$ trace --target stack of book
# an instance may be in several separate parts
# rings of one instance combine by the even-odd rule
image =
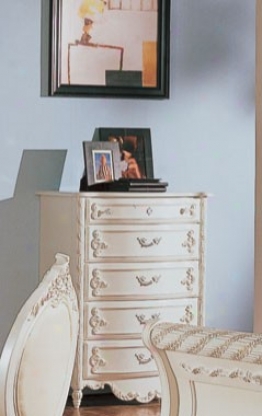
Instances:
[[[159,179],[124,179],[122,178],[117,181],[116,181],[109,183],[110,189],[110,190],[114,191],[133,192],[165,192],[168,185],[168,183],[167,182],[163,182]]]
[[[168,184],[167,182],[163,182],[159,179],[129,179],[121,178],[117,181],[97,183],[87,187],[83,187],[83,183],[80,187],[80,191],[116,192],[165,192],[167,188]]]

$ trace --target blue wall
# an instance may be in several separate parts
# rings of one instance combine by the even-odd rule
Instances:
[[[254,91],[255,69],[255,0],[172,0],[171,33],[171,91],[169,100],[157,101],[130,99],[40,98],[40,38],[41,6],[40,0],[0,2],[0,51],[1,55],[0,76],[0,197],[2,201],[13,196],[17,176],[24,149],[68,149],[61,186],[62,190],[77,191],[83,169],[82,140],[91,140],[95,127],[147,127],[151,128],[155,175],[169,182],[169,192],[192,192],[205,191],[215,195],[209,200],[208,213],[206,302],[206,321],[208,325],[235,329],[252,330],[253,267],[255,136],[255,112]],[[37,250],[28,257],[27,277],[20,276],[15,287],[16,294],[10,289],[10,303],[3,308],[1,298],[1,285],[6,284],[7,266],[1,267],[0,288],[1,321],[4,325],[0,337],[2,342],[20,304],[36,285],[38,278],[36,271]],[[12,233],[1,234],[0,222],[0,245],[7,242],[12,250],[15,237]]]

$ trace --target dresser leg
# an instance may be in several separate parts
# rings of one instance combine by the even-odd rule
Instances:
[[[82,395],[82,390],[75,390],[72,392],[72,396],[74,408],[79,408],[80,406],[83,394]]]

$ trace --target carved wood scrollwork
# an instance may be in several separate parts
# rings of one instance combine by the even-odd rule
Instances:
[[[150,241],[146,240],[148,239],[143,237],[141,238],[137,237],[137,239],[139,243],[142,248],[148,248],[159,244],[161,240],[161,237],[158,237],[154,238]]]
[[[146,211],[146,212],[148,216],[152,215],[153,211],[154,210],[150,207],[148,207]]]
[[[188,291],[192,291],[194,282],[195,282],[194,271],[195,270],[191,267],[186,270],[186,276],[185,278],[181,280],[181,284],[185,286]]]
[[[104,216],[111,216],[112,214],[112,212],[110,208],[100,209],[99,208],[97,204],[92,204],[91,207],[91,218],[94,220],[99,219]]]
[[[92,328],[92,334],[98,334],[101,329],[102,328],[106,326],[107,326],[107,322],[99,316],[99,312],[97,308],[93,308],[91,312],[92,316],[90,319],[89,323]]]
[[[136,352],[135,356],[137,359],[139,363],[139,365],[144,365],[149,363],[153,360],[153,356],[151,355],[148,357],[144,356],[146,355],[142,353],[138,354]]]
[[[136,278],[140,285],[141,286],[147,287],[153,284],[153,283],[157,284],[159,281],[161,277],[161,275],[155,275],[154,277],[153,275],[151,279],[148,279],[144,276],[136,276]]]
[[[100,231],[95,230],[92,235],[93,235],[93,239],[91,242],[91,248],[94,250],[93,255],[95,257],[99,257],[97,256],[101,255],[102,251],[108,248],[108,244],[102,240],[102,235]]]
[[[194,318],[194,315],[192,311],[192,305],[189,305],[185,307],[185,313],[183,317],[181,319],[180,317],[180,322],[188,324],[190,324]]]
[[[90,287],[93,289],[92,294],[94,296],[98,296],[101,294],[101,290],[107,288],[108,286],[108,284],[103,280],[102,280],[100,271],[98,269],[94,269],[92,273],[92,277],[93,276],[90,282]]]
[[[184,207],[180,209],[180,214],[181,216],[186,215],[190,215],[188,216],[193,217],[195,216],[196,206],[197,205],[193,204],[189,207]]]
[[[146,323],[152,320],[156,320],[160,319],[160,313],[154,313],[156,314],[152,314],[150,318],[146,319],[146,316],[143,314],[139,314],[141,315],[136,314],[136,317],[138,321],[141,325]]]
[[[71,278],[69,274],[69,267],[64,275],[61,274],[54,280],[49,285],[45,295],[36,303],[32,309],[31,313],[32,317],[36,317],[40,310],[46,303],[50,301],[53,307],[57,307],[62,301],[64,297],[68,298],[71,302],[74,310],[78,310],[77,301],[73,288]]]
[[[261,386],[262,384],[262,374],[254,374],[249,370],[245,370],[237,368],[233,369],[219,368],[208,368],[203,366],[199,367],[192,367],[185,363],[180,363],[180,367],[184,369],[185,371],[194,375],[203,375],[214,378],[219,377],[225,377],[229,379],[237,379],[241,381],[249,384],[253,384]]]
[[[90,358],[91,371],[92,373],[96,373],[99,369],[101,367],[105,367],[106,363],[106,361],[101,357],[99,348],[98,347],[94,347],[92,350],[92,355]]]
[[[196,243],[196,241],[194,237],[194,232],[195,231],[191,230],[187,233],[187,240],[182,243],[182,247],[186,248],[189,253],[193,253],[194,252],[194,248]]]

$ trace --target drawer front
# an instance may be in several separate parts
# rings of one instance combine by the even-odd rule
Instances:
[[[150,198],[139,198],[125,199],[121,198],[111,199],[102,199],[96,198],[95,202],[93,199],[87,201],[87,221],[93,223],[105,222],[110,223],[130,221],[157,221],[157,222],[161,221],[165,222],[170,221],[200,221],[200,198],[175,198],[161,197],[161,199],[149,197]]]
[[[128,301],[124,302],[112,302],[84,303],[84,322],[83,335],[86,340],[95,337],[107,336],[108,337],[136,337],[140,335],[145,323],[153,319],[191,324],[197,324],[197,312],[198,300],[189,298],[170,301],[154,301],[132,302]]]
[[[92,343],[84,343],[83,348],[83,378],[86,379],[102,375],[109,377],[113,377],[117,375],[120,378],[127,378],[135,374],[142,376],[142,373],[149,373],[156,372],[157,368],[154,360],[148,349],[144,346],[140,340],[136,340],[135,342],[126,344],[120,343],[117,346],[116,343],[112,344],[110,342],[98,343],[100,342]]]
[[[182,262],[148,264],[143,263],[137,264],[128,263],[124,264],[85,264],[84,275],[84,300],[102,300],[141,299],[180,298],[190,296],[198,296],[199,292],[199,261],[194,261],[186,262]]]
[[[123,260],[123,258],[151,260],[156,258],[175,259],[181,258],[188,259],[199,258],[199,225],[195,224],[183,224],[176,225],[166,225],[152,226],[148,225],[142,226],[102,226],[88,227],[86,230],[86,260],[89,261],[105,260],[117,258]]]

